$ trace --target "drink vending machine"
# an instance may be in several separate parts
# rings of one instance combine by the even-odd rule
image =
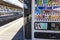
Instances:
[[[32,40],[59,40],[60,38],[60,0],[32,0]]]

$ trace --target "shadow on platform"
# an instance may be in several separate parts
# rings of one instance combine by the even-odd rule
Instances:
[[[23,40],[23,25],[22,27],[13,38],[12,40]]]

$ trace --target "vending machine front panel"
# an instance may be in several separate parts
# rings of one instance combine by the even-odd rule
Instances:
[[[36,40],[47,39],[55,40],[60,39],[60,35],[59,37],[60,33],[60,0],[32,0],[32,40]]]

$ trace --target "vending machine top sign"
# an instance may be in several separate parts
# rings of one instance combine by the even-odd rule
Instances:
[[[40,40],[39,38],[41,38],[41,39],[54,39],[54,38],[60,39],[60,36],[55,35],[55,33],[59,33],[60,34],[60,0],[32,0],[32,40]],[[40,34],[42,34],[41,36],[39,36]],[[45,36],[45,37],[42,37],[42,36]],[[45,34],[45,35],[42,35]],[[39,34],[39,35],[38,34]],[[38,35],[38,36],[37,35]],[[48,35],[48,36],[47,36]],[[50,35],[51,35],[51,36]],[[54,36],[55,35],[55,36]]]

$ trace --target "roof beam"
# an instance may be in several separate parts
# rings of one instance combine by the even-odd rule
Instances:
[[[15,5],[19,7],[23,8],[23,3],[19,2],[19,0],[2,0],[5,2]]]
[[[21,9],[23,8],[13,5],[8,3],[1,0],[0,1],[0,5],[8,6],[9,7],[14,8]]]

